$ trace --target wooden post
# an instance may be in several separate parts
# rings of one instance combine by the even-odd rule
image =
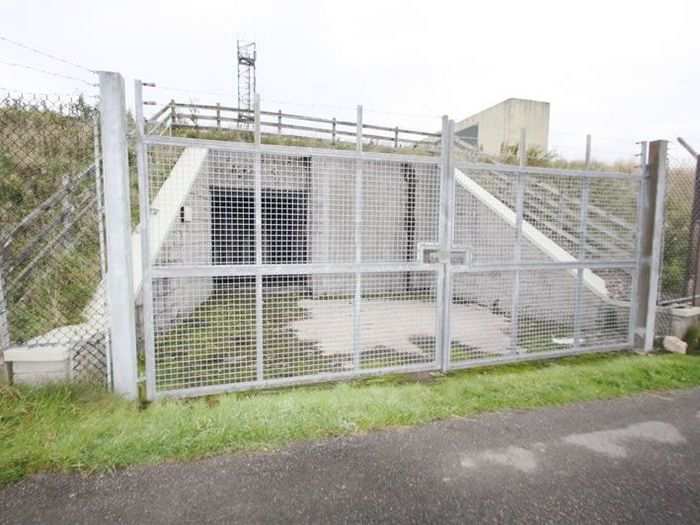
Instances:
[[[397,149],[398,149],[398,139],[399,129],[397,125],[394,130],[394,148]]]
[[[282,113],[281,109],[279,110],[278,111],[278,135],[281,135],[282,133]]]
[[[220,103],[217,102],[216,107],[217,105],[216,111],[216,115],[217,129],[221,130],[221,114]]]

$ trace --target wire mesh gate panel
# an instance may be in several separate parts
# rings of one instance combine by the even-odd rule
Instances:
[[[344,151],[262,146],[149,136],[145,138],[148,205],[142,216],[149,251],[144,269],[144,308],[147,330],[147,380],[149,396],[186,395],[399,370],[424,370],[437,368],[441,305],[438,298],[445,266],[421,262],[417,246],[439,243],[441,183],[440,158],[381,154],[357,154]]]
[[[634,292],[638,275],[638,231],[641,176],[624,174],[568,171],[539,168],[520,168],[458,162],[455,173],[454,244],[466,247],[469,265],[450,265],[448,280],[451,293],[449,357],[451,368],[492,361],[516,360],[543,353],[566,354],[593,350],[631,347],[634,341]]]
[[[149,397],[192,395],[399,371],[435,370],[538,355],[629,347],[633,342],[634,292],[638,271],[639,175],[517,168],[460,161],[451,167],[444,158],[275,146],[154,136],[146,136],[142,186],[147,198],[142,198],[143,274],[147,386]]]

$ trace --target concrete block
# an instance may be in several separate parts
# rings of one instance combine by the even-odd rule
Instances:
[[[671,335],[672,335],[680,339],[684,338],[689,328],[700,321],[700,307],[688,306],[684,306],[680,307],[670,309],[671,317]]]
[[[668,351],[673,353],[686,354],[688,344],[677,337],[673,336],[665,336],[663,340],[663,345],[664,349]]]
[[[62,345],[31,348],[10,348],[4,352],[4,361],[10,364],[11,376],[11,382],[18,384],[44,384],[50,382],[70,381],[70,351]]]

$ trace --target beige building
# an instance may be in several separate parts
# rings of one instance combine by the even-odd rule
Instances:
[[[546,102],[515,98],[511,98],[504,101],[456,123],[455,129],[457,136],[464,141],[479,147],[485,153],[493,155],[499,155],[505,146],[519,144],[521,127],[526,129],[528,147],[536,146],[546,151],[548,147],[550,104]]]

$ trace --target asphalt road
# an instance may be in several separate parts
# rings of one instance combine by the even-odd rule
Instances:
[[[442,523],[700,523],[700,389],[527,412],[492,414],[470,419],[456,419],[415,428],[394,430],[319,442],[301,443],[273,453],[240,454],[185,464],[172,464],[132,469],[104,476],[38,475],[0,491],[0,523]]]

